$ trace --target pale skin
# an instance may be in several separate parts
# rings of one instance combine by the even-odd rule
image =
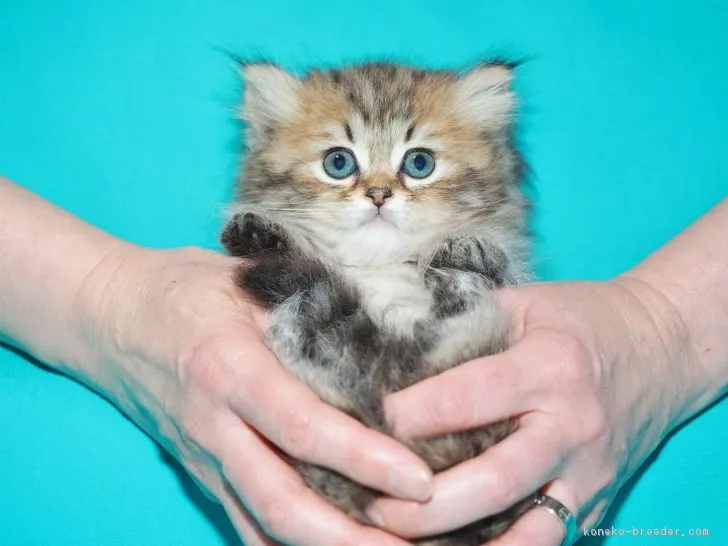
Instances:
[[[310,491],[274,450],[272,444],[296,457],[335,469],[358,481],[402,498],[426,499],[431,495],[432,477],[426,465],[397,442],[371,430],[319,401],[316,396],[284,371],[262,342],[261,330],[265,319],[232,283],[236,260],[214,252],[194,248],[166,251],[146,250],[111,237],[0,177],[0,337],[104,395],[169,452],[185,467],[207,494],[221,502],[241,537],[251,546],[273,544],[273,539],[298,546],[344,545],[405,546],[407,542],[383,531],[357,524]]]
[[[727,393],[728,382],[728,198],[674,240],[632,270],[607,282],[534,284],[502,292],[501,301],[513,317],[513,347],[502,355],[476,360],[390,396],[385,405],[399,435],[426,436],[485,424],[517,415],[521,430],[481,456],[435,477],[433,499],[423,504],[382,498],[369,510],[382,526],[404,536],[426,535],[454,528],[499,511],[537,488],[565,504],[578,518],[581,527],[596,527],[618,490],[671,431]],[[558,546],[564,537],[560,522],[543,510],[531,510],[494,544],[498,546]]]
[[[207,494],[221,502],[246,544],[403,546],[408,542],[395,536],[419,536],[450,529],[505,508],[510,502],[541,486],[577,514],[581,525],[595,525],[620,487],[671,430],[724,394],[728,379],[728,211],[727,199],[690,229],[633,270],[609,282],[530,285],[502,292],[500,300],[513,317],[514,347],[503,355],[477,360],[386,399],[386,409],[399,435],[425,435],[471,427],[518,414],[522,429],[488,453],[433,478],[423,463],[392,439],[373,432],[320,402],[316,396],[284,371],[262,341],[265,319],[231,282],[236,260],[203,249],[149,250],[113,238],[0,177],[0,332],[3,339],[104,395],[181,462]],[[371,508],[387,531],[359,526],[309,491],[272,445],[300,459],[327,466],[396,498],[381,499]],[[559,522],[542,510],[528,512],[497,544],[558,546],[563,535]]]

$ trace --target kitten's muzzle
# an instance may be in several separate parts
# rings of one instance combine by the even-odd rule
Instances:
[[[379,208],[383,206],[387,198],[391,198],[393,194],[391,188],[387,187],[371,187],[367,189],[365,194],[368,198],[372,199],[373,204]]]

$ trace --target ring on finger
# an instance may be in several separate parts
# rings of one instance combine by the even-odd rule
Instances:
[[[575,542],[578,533],[577,528],[576,519],[574,515],[564,504],[550,496],[542,494],[539,494],[533,498],[533,507],[541,508],[545,510],[560,521],[564,530],[564,538],[562,542],[562,546],[570,546]]]

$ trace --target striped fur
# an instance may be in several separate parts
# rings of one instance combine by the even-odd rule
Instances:
[[[492,290],[527,278],[524,200],[519,190],[522,163],[512,140],[515,97],[511,88],[512,67],[504,63],[485,63],[463,74],[379,63],[294,76],[273,65],[244,65],[246,88],[242,116],[246,124],[246,157],[235,204],[221,240],[231,254],[250,258],[238,278],[239,285],[272,312],[267,342],[286,368],[311,387],[324,400],[375,429],[389,433],[381,405],[382,397],[468,360],[506,349],[508,320],[496,305]],[[479,454],[511,433],[517,425],[510,420],[481,429],[424,440],[401,439],[438,472]],[[377,493],[328,470],[292,460],[309,485],[353,517],[369,524],[364,509]],[[502,533],[527,504],[528,498],[506,512],[445,535],[418,540],[417,544],[432,546],[476,546]],[[326,152],[341,147],[355,155],[358,169],[342,181],[329,176],[321,164]],[[406,151],[425,148],[436,158],[434,172],[423,180],[406,175],[401,168]],[[380,208],[374,204],[371,191],[387,196]]]

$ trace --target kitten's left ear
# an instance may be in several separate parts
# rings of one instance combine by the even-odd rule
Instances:
[[[478,66],[461,76],[455,84],[456,88],[456,107],[466,120],[495,131],[505,129],[510,125],[516,105],[516,99],[511,87],[514,65],[506,63],[487,63]]]
[[[301,81],[281,68],[273,64],[265,63],[251,63],[242,65],[242,73],[245,87],[242,111],[242,118],[247,124],[246,140],[249,146],[254,147],[265,140],[273,129],[282,123],[295,118],[299,111],[298,91],[301,85]]]

